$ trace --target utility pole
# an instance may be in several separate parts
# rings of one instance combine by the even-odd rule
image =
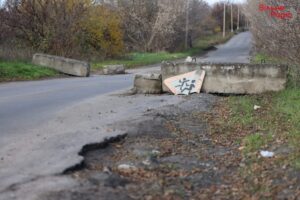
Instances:
[[[226,34],[226,4],[224,1],[224,7],[223,22],[223,38],[225,38]]]
[[[237,30],[239,30],[240,24],[240,10],[239,5],[237,5],[238,9],[237,23]]]
[[[233,4],[231,1],[231,32],[233,32]]]
[[[189,0],[186,0],[186,20],[185,35],[185,49],[188,49],[188,44],[189,28]]]

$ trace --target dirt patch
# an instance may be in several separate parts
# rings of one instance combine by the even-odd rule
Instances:
[[[268,193],[267,189],[264,194],[256,196],[257,191],[252,191],[257,181],[245,176],[247,162],[241,152],[237,135],[226,135],[226,129],[222,135],[222,126],[216,122],[228,116],[219,102],[215,109],[211,109],[217,98],[210,95],[188,97],[181,105],[165,107],[159,110],[150,110],[145,114],[145,118],[132,122],[125,122],[114,127],[127,125],[132,127],[126,138],[115,141],[110,141],[100,148],[86,151],[82,154],[85,158],[82,169],[69,171],[68,175],[79,181],[79,186],[71,190],[50,193],[40,199],[55,200],[68,200],[87,199],[91,200],[108,199],[145,199],[149,200],[164,199],[259,199],[264,198],[297,199],[297,173],[293,175],[294,184],[286,186],[287,181],[274,178],[270,183],[266,183],[267,188],[271,183],[282,187],[281,191],[277,193]],[[268,172],[280,174],[285,171],[273,171]],[[259,167],[269,167],[263,164]]]

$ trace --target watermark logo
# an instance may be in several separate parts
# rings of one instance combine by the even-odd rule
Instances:
[[[289,8],[284,5],[275,6],[267,5],[262,3],[260,4],[259,5],[259,11],[262,12],[266,13],[267,15],[276,20],[285,20],[291,22],[295,21],[297,19],[300,12],[300,10],[299,9],[295,10],[297,9],[291,7]]]

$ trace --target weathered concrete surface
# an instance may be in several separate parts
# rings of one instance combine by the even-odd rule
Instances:
[[[206,70],[206,75],[202,89],[203,92],[212,93],[244,94],[252,94],[261,93],[269,91],[279,91],[284,89],[287,81],[287,66],[271,64],[262,65],[254,64],[250,64],[226,63],[222,64],[204,63],[170,63],[164,62],[161,67],[163,81],[168,78],[174,76],[197,70]],[[163,84],[163,92],[169,92],[168,88]]]
[[[60,72],[71,75],[75,76],[84,77],[88,77],[90,73],[90,67],[89,63],[72,59],[61,57],[43,54],[36,54],[33,56],[32,63],[34,64],[46,67],[52,68],[59,71]]]
[[[162,93],[162,78],[161,74],[138,74],[135,76],[134,85],[134,89],[136,93],[145,94],[158,94]]]
[[[104,75],[112,75],[121,74],[125,74],[125,66],[123,65],[107,65],[106,67],[105,65],[102,71]]]

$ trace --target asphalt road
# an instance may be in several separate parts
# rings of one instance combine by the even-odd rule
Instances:
[[[37,195],[46,190],[59,189],[66,186],[71,187],[75,180],[62,176],[57,177],[52,174],[59,174],[69,167],[80,163],[83,159],[78,153],[84,145],[102,141],[106,138],[127,133],[130,128],[125,126],[124,130],[111,128],[112,125],[141,119],[145,111],[164,106],[177,104],[185,100],[179,96],[157,95],[144,97],[144,95],[124,96],[110,94],[132,87],[134,74],[155,71],[159,71],[159,64],[129,71],[131,74],[116,76],[95,76],[88,78],[73,78],[0,84],[0,199],[29,200],[35,199],[30,195]],[[197,61],[201,62],[249,62],[249,54],[251,47],[251,34],[246,32],[235,36],[228,43],[218,46],[218,50],[211,52]]]
[[[29,129],[42,123],[58,111],[77,102],[99,95],[115,91],[129,87],[133,84],[133,75],[126,75],[122,76],[100,76],[85,78],[71,78],[52,80],[20,82],[4,84],[0,85],[0,133],[1,137],[8,134],[20,134],[25,129]]]
[[[19,131],[37,126],[45,121],[56,112],[74,103],[99,95],[116,91],[130,87],[133,83],[133,77],[132,73],[127,75],[119,76],[98,76],[87,78],[72,78],[51,80],[24,82],[9,83],[0,85],[0,134],[2,138],[5,135],[19,133]],[[200,61],[215,62],[248,62],[249,55],[251,44],[251,34],[247,32],[237,35],[225,44],[218,46],[218,50],[208,53],[205,59],[200,59]],[[136,73],[147,71],[147,69],[139,69],[131,72]]]
[[[249,55],[251,50],[252,40],[252,36],[249,32],[245,32],[235,36],[230,40],[226,43],[218,46],[216,51],[209,52],[206,56],[206,58],[202,59],[201,58],[201,62],[215,62],[220,63],[224,62],[231,63],[248,63],[250,58]]]
[[[131,87],[133,83],[133,74],[127,74],[129,75],[115,76],[96,76],[88,78],[73,78],[49,80],[24,82],[19,82],[3,84],[0,85],[0,136],[3,137],[6,135],[17,134],[22,134],[22,131],[37,126],[46,121],[58,111],[67,107],[74,103],[103,94],[112,92]],[[220,62],[248,62],[249,55],[251,44],[251,37],[250,33],[246,32],[233,37],[230,41],[223,45],[218,46],[218,50],[210,52],[206,57],[199,61]],[[144,68],[131,71],[133,73],[146,72],[149,68]],[[157,66],[153,66],[153,68],[158,68]]]

